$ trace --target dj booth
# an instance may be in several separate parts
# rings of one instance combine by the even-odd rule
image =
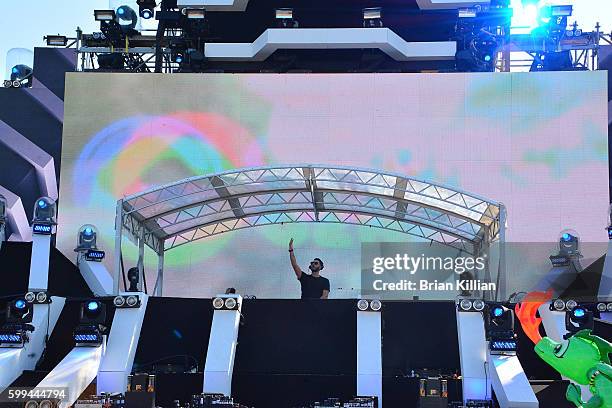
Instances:
[[[333,300],[314,300],[244,299],[242,306],[242,315],[237,344],[232,383],[232,396],[243,404],[258,407],[291,407],[335,397],[347,400],[356,395],[357,333],[356,301],[351,299]],[[419,395],[419,379],[415,375],[425,370],[450,377],[460,370],[454,302],[385,302],[382,312],[383,400],[391,405],[416,406]],[[212,300],[208,299],[150,298],[148,305],[134,362],[135,371],[157,372],[156,400],[164,406],[177,399],[183,400],[202,391],[202,377],[213,314]],[[452,400],[461,400],[461,381],[450,379],[448,394]]]

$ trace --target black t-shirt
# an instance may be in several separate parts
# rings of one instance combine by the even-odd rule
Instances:
[[[323,294],[323,290],[330,291],[330,284],[328,279],[322,276],[314,277],[310,274],[302,273],[299,279],[301,286],[301,299],[307,299],[320,298]]]

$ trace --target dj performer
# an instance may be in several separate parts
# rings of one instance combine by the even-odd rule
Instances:
[[[320,272],[324,267],[323,261],[319,258],[315,258],[310,263],[309,267],[311,274],[304,273],[297,263],[294,253],[293,244],[293,238],[290,239],[289,246],[289,251],[291,264],[296,275],[301,285],[301,299],[327,299],[330,291],[330,284],[328,279],[320,275]]]

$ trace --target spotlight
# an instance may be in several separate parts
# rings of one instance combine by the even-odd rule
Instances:
[[[577,303],[575,300],[568,300],[566,303],[566,309],[569,311],[573,310],[578,304]]]
[[[512,310],[507,308],[501,304],[492,303],[487,305],[488,307],[488,311],[485,315],[485,325],[487,340],[506,340],[515,338],[514,331],[514,315]]]
[[[42,291],[37,292],[29,291],[31,292],[26,293],[24,297],[27,303],[43,304],[50,303],[50,298],[48,298],[48,296],[46,292]]]
[[[40,223],[50,225],[56,224],[56,206],[54,200],[48,197],[41,197],[36,201],[34,209],[34,223]]]
[[[30,303],[34,302],[36,298],[36,296],[33,292],[30,292],[26,293],[25,297],[24,297],[27,302]]]
[[[234,309],[237,307],[237,303],[235,298],[227,298],[224,303],[225,303],[225,307],[228,309]]]
[[[18,324],[29,323],[32,321],[32,314],[33,310],[32,303],[28,303],[25,298],[19,298],[14,300],[7,305],[6,312],[6,322]]]
[[[222,309],[224,306],[224,300],[221,298],[214,298],[213,301],[213,307],[216,309]]]
[[[154,10],[156,6],[157,5],[155,0],[137,0],[137,3],[139,7],[139,13],[141,17],[145,19],[149,19],[153,17],[154,15]]]
[[[608,303],[607,306],[607,310],[608,312],[612,312],[612,303]]]
[[[295,28],[299,27],[299,23],[294,18],[293,8],[276,8],[275,11],[275,15],[276,23],[277,27],[282,28]]]
[[[6,88],[11,88],[12,86],[12,81],[8,80],[4,80],[3,85]]]
[[[95,225],[87,224],[80,227],[77,236],[77,246],[75,249],[76,252],[91,250],[97,250],[97,241],[98,231]]]
[[[555,299],[551,305],[550,308],[552,311],[553,309],[556,311],[562,311],[566,310],[566,303],[561,299]]]
[[[606,312],[607,310],[607,305],[604,303],[598,303],[597,306],[597,310],[600,312]]]
[[[85,302],[81,305],[80,322],[81,324],[94,325],[100,325],[105,323],[106,319],[106,308],[104,304],[97,300],[93,299]]]
[[[114,306],[118,307],[122,307],[125,303],[125,298],[122,296],[116,296],[113,300],[113,302]]]
[[[379,300],[372,300],[370,303],[370,308],[374,311],[378,311],[381,309],[382,305],[381,301]]]
[[[576,305],[575,307],[570,310],[566,311],[565,320],[565,325],[568,332],[564,337],[566,339],[581,330],[588,329],[593,330],[594,328],[593,312],[584,307],[580,305]]]
[[[363,27],[366,28],[379,27],[383,27],[382,16],[382,7],[374,7],[372,8],[365,8],[362,10],[363,18]]]
[[[367,300],[363,299],[361,299],[357,302],[357,306],[358,310],[363,311],[367,310],[369,305]]]
[[[183,12],[187,19],[205,19],[205,10],[202,8],[187,8],[183,10]]]
[[[48,46],[66,46],[68,42],[68,38],[66,36],[56,35],[48,35],[44,37]]]
[[[120,308],[135,308],[140,307],[141,302],[139,296],[133,295],[128,295],[126,296],[122,295],[118,295],[113,299],[113,303],[115,307]]]
[[[26,65],[22,64],[19,64],[12,67],[10,77],[11,81],[23,81],[31,76],[33,71],[32,68]]]
[[[154,14],[153,10],[149,9],[144,9],[140,11],[140,16],[144,19],[151,19],[154,15]]]
[[[127,277],[129,282],[129,286],[128,291],[131,292],[138,292],[139,290],[138,285],[140,276],[140,272],[138,267],[133,267],[128,270]]]
[[[20,88],[21,86],[21,82],[17,80],[13,80],[15,81],[11,81],[13,82],[11,83],[13,88]]]
[[[483,311],[485,307],[485,303],[484,301],[480,299],[477,299],[473,301],[473,306],[474,310],[479,311]]]
[[[471,300],[467,299],[462,299],[459,304],[459,307],[464,311],[468,311],[472,308],[473,304]]]
[[[126,305],[130,307],[134,307],[138,305],[139,301],[139,297],[131,295],[126,298]]]
[[[115,11],[113,10],[94,10],[94,15],[95,21],[101,21],[99,22],[106,21],[111,21],[115,20],[116,16]]]

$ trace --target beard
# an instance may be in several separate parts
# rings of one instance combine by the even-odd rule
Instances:
[[[316,268],[311,265],[310,267],[309,265],[309,270],[314,273],[318,272],[321,270],[318,268]]]

